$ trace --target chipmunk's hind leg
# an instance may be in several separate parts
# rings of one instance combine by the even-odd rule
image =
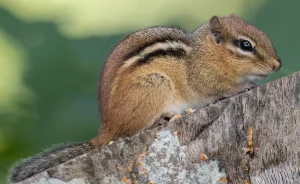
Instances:
[[[169,102],[173,95],[172,84],[168,77],[162,73],[151,73],[141,75],[134,78],[130,76],[123,76],[123,78],[119,80],[113,92],[109,106],[103,114],[104,123],[99,137],[94,139],[92,142],[97,144],[98,141],[107,143],[121,137],[126,137],[131,136],[152,125],[164,112],[166,106]],[[107,138],[110,140],[102,141]],[[127,80],[133,80],[130,82]]]

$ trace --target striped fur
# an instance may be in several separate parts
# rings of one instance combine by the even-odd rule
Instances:
[[[126,57],[126,58],[129,58],[123,62],[125,63],[121,66],[126,68],[135,64],[145,63],[150,59],[155,58],[153,57],[170,56],[180,58],[188,54],[189,54],[192,49],[191,47],[180,41],[170,41],[168,40],[164,42],[159,42],[147,47],[142,50],[138,50],[140,51],[130,58]]]
[[[99,104],[101,105],[100,109],[103,111],[108,105],[109,97],[111,91],[113,87],[112,84],[114,83],[116,75],[118,70],[121,66],[128,67],[132,63],[136,61],[140,58],[138,55],[143,52],[155,45],[162,43],[163,44],[167,44],[168,42],[181,44],[184,47],[191,47],[194,43],[193,35],[187,32],[182,29],[173,27],[151,27],[136,32],[130,35],[123,40],[112,52],[108,58],[104,67],[101,78],[98,89],[99,91]],[[101,88],[101,86],[105,86],[105,88]],[[162,56],[162,53],[158,54]],[[102,121],[103,123],[103,116]]]

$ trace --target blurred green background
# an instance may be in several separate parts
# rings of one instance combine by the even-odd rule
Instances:
[[[262,30],[272,39],[283,62],[284,69],[262,82],[264,83],[300,70],[298,42],[300,38],[298,34],[300,26],[298,9],[300,5],[300,1],[260,0],[243,1],[239,0],[187,0],[183,1],[163,0],[142,1],[138,0],[53,0],[49,1],[33,0],[0,0],[0,183],[6,183],[5,179],[8,169],[14,161],[37,153],[50,145],[64,142],[89,140],[96,135],[100,126],[97,99],[97,87],[101,69],[106,58],[114,46],[129,33],[148,26],[163,25],[176,25],[189,30],[193,30],[214,15],[224,16],[234,12],[238,14]]]

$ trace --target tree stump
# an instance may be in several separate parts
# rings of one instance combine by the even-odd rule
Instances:
[[[212,184],[218,183],[257,184],[292,183],[290,184],[300,183],[300,143],[298,139],[300,135],[300,72],[299,72],[222,101],[212,104],[193,113],[184,116],[165,126],[150,130],[146,130],[132,137],[117,141],[100,149],[94,150],[19,182],[19,184],[40,183],[50,184],[57,183],[87,184],[92,183],[110,184],[127,183],[145,183],[149,184],[180,183],[187,184],[191,183]]]

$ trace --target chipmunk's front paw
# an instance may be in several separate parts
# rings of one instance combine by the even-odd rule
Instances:
[[[249,82],[240,87],[235,89],[235,90],[232,91],[224,94],[215,100],[213,103],[215,103],[222,100],[226,99],[239,94],[242,93],[246,92],[258,86],[256,83],[252,82]]]
[[[248,91],[256,87],[257,87],[259,86],[255,83],[253,82],[250,82],[246,83],[243,87],[243,89],[240,93]]]

